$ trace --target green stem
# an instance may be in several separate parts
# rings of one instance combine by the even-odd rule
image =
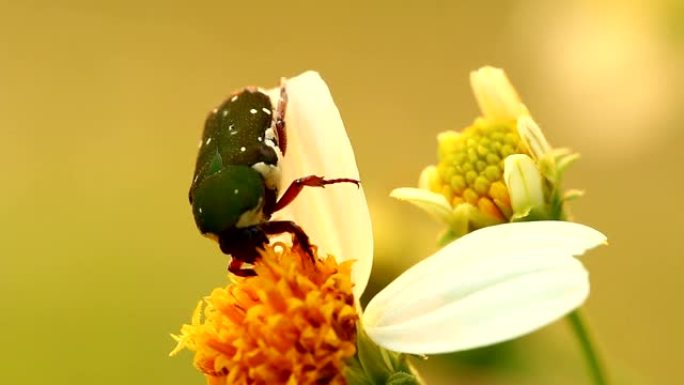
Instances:
[[[571,325],[574,333],[578,340],[581,346],[581,348],[595,385],[606,385],[609,383],[602,363],[591,337],[587,327],[587,323],[584,318],[579,308],[568,315],[567,318]]]

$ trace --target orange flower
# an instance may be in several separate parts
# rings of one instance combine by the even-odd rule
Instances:
[[[197,306],[190,325],[183,325],[180,336],[173,336],[179,342],[172,355],[185,348],[195,352],[194,365],[205,374],[209,385],[238,384],[346,384],[342,371],[346,361],[355,355],[357,310],[355,306],[350,275],[352,262],[348,261],[338,265],[333,256],[313,261],[299,248],[279,243],[264,249],[254,267],[258,276],[241,278],[224,288],[217,288]]]

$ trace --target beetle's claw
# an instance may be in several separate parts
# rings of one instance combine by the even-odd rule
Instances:
[[[252,269],[249,268],[245,269],[242,268],[243,261],[233,258],[229,264],[228,271],[233,274],[240,277],[245,277],[256,276],[256,272]]]

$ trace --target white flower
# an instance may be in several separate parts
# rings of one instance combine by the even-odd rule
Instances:
[[[444,244],[471,231],[495,224],[523,220],[563,219],[565,215],[563,203],[571,196],[561,194],[560,184],[564,170],[578,157],[565,149],[553,149],[521,100],[503,70],[487,66],[471,72],[471,86],[482,114],[469,126],[460,131],[447,131],[438,135],[438,165],[427,166],[420,175],[418,188],[406,187],[396,189],[391,192],[392,197],[412,203],[449,226],[441,239],[439,244]]]
[[[361,322],[367,334],[379,345],[397,352],[420,354],[451,352],[479,347],[518,337],[548,324],[583,304],[589,293],[588,272],[575,257],[607,241],[600,232],[580,224],[556,221],[539,221],[496,225],[472,232],[460,238],[406,271],[373,298],[365,310]],[[327,87],[318,74],[307,72],[286,81],[290,102],[287,111],[288,149],[283,161],[284,182],[304,175],[315,174],[330,177],[358,177],[356,162],[340,116]],[[368,208],[363,192],[353,186],[333,185],[322,191],[314,189],[305,190],[289,207],[285,215],[301,225],[319,247],[341,260],[356,259],[352,276],[357,300],[366,286],[372,263],[372,234]],[[525,158],[515,160],[523,170],[527,167]],[[536,182],[525,179],[520,184],[521,188]],[[531,195],[522,204],[533,202],[539,196]],[[509,173],[508,178],[520,178]],[[277,90],[271,94],[277,99]],[[444,215],[436,210],[435,215]]]

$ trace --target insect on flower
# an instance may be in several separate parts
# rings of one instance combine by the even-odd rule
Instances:
[[[288,100],[285,79],[281,83],[279,100],[275,110],[268,95],[257,88],[249,87],[235,93],[209,114],[205,123],[189,197],[196,225],[203,234],[217,240],[223,253],[231,255],[230,272],[239,276],[255,275],[253,270],[241,268],[244,263],[254,263],[259,254],[258,249],[269,243],[268,235],[287,233],[293,234],[293,242],[299,245],[313,258],[309,239],[303,229],[294,222],[286,220],[270,220],[272,214],[282,209],[294,200],[304,187],[323,187],[328,184],[349,183],[359,184],[359,180],[348,178],[325,179],[320,176],[310,175],[295,179],[278,199],[282,174],[281,161],[287,149],[285,114]]]

